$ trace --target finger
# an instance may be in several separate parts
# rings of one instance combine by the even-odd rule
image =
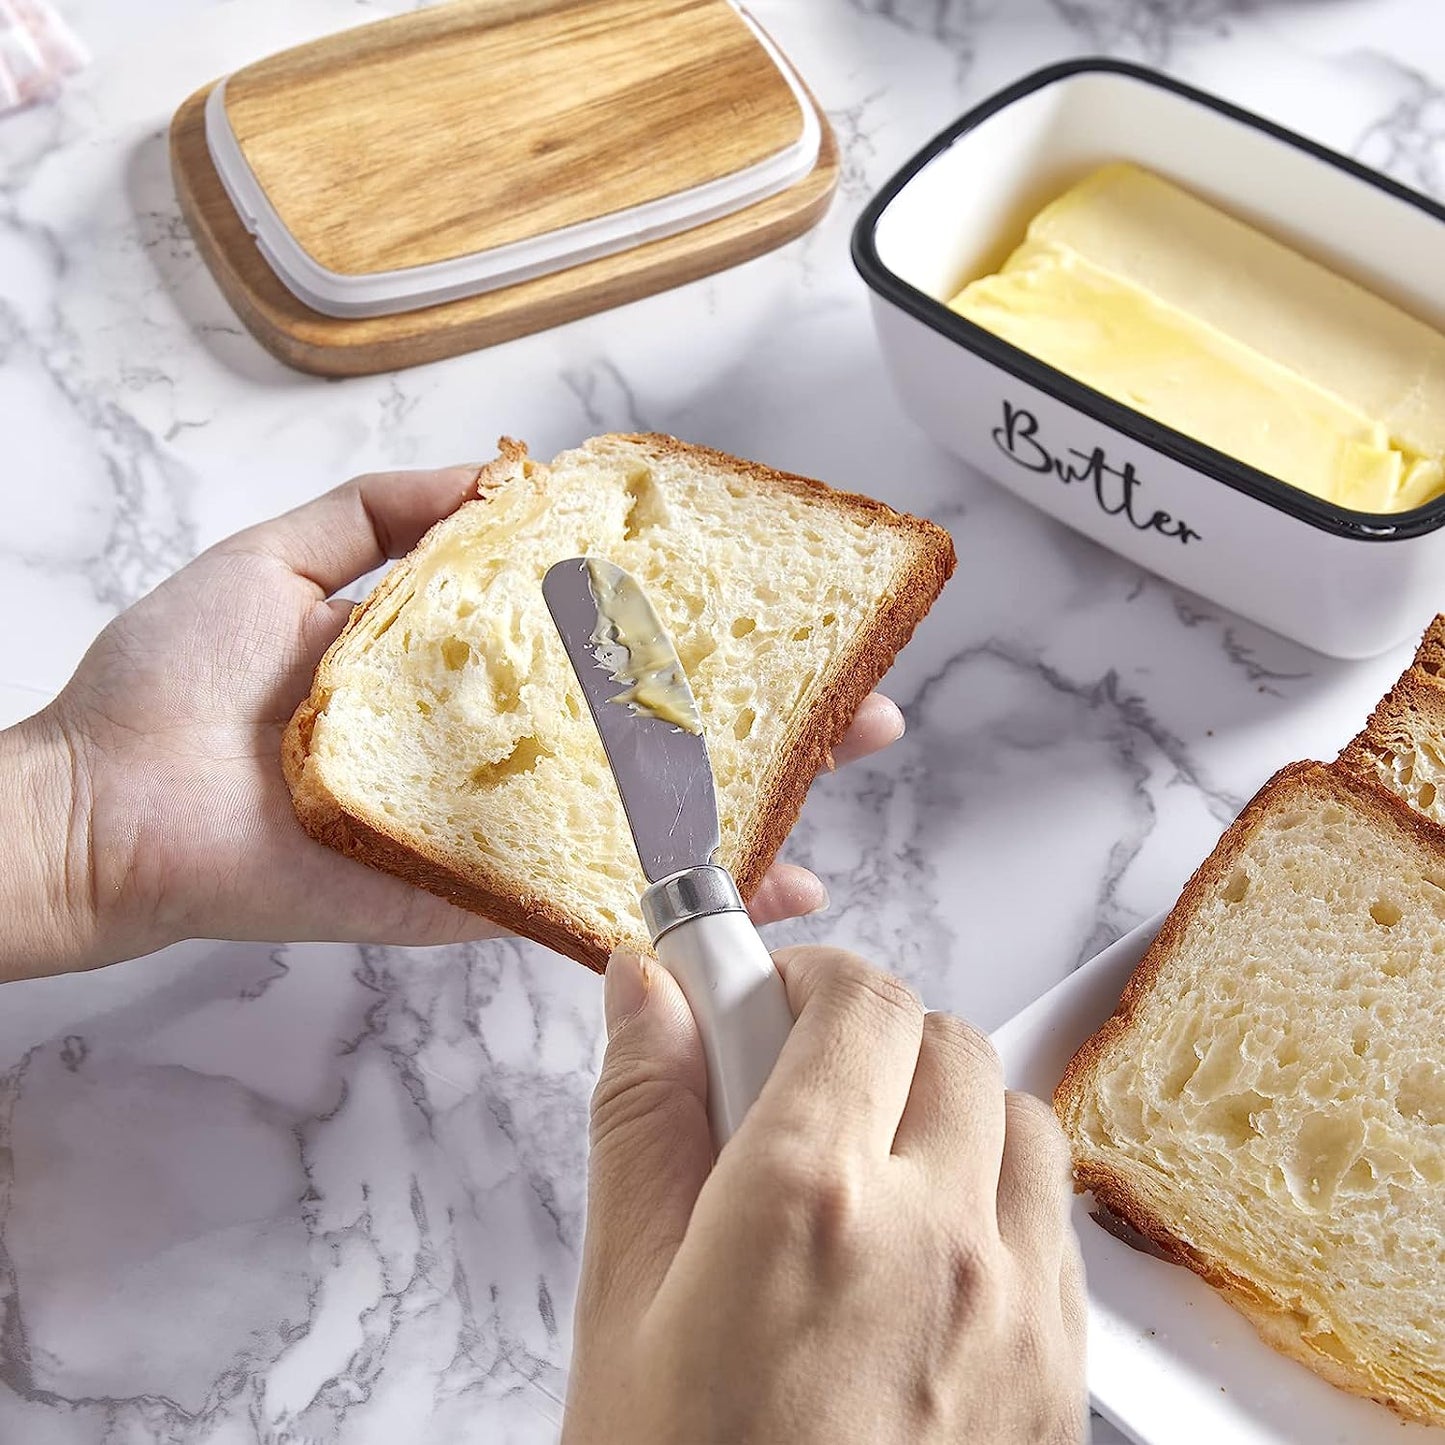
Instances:
[[[480,468],[473,466],[457,466],[439,470],[378,473],[357,478],[273,520],[256,525],[218,544],[219,550],[257,552],[276,557],[297,574],[313,582],[325,597],[386,561],[409,552],[428,529],[473,494]]]
[[[295,705],[309,691],[315,670],[327,650],[341,633],[357,605],[345,598],[318,599],[304,617],[299,635],[298,655],[288,668],[294,685],[281,699],[282,705],[289,709],[285,714],[288,718]]]
[[[613,1331],[621,1318],[635,1318],[651,1300],[684,1235],[698,1194],[712,1166],[713,1152],[706,1111],[706,1074],[701,1044],[693,1018],[677,983],[656,963],[625,952],[614,956],[608,965],[605,996],[609,1041],[592,1102],[592,1142],[582,1292],[590,1307],[604,1309]]]
[[[916,997],[900,980],[873,968],[856,956],[837,949],[794,948],[775,955],[796,1021],[767,1084],[740,1128],[756,1136],[778,1129],[783,1136],[836,1144],[851,1151],[886,1157],[908,1094],[918,1050],[924,1010]]]
[[[993,1216],[1006,1134],[1005,1094],[1001,1064],[987,1036],[966,1021],[942,1012],[930,1012],[923,1021],[922,1038],[908,1099],[892,1146],[893,1154],[914,1160],[933,1178],[946,1184],[959,1209],[981,1219]]]
[[[810,871],[794,865],[773,864],[748,904],[748,910],[755,924],[761,925],[820,912],[827,908],[829,900],[826,888]]]
[[[1055,1268],[1061,1259],[1069,1229],[1068,1216],[1072,1197],[1070,1156],[1065,1136],[1050,1106],[1031,1095],[1010,1090],[1006,1097],[1006,1133],[998,1183],[997,1202],[1000,1235],[1021,1259],[1049,1261]]]
[[[880,693],[872,693],[865,698],[847,729],[831,751],[834,766],[844,765],[875,753],[901,738],[905,730],[905,721],[902,713],[893,701]]]

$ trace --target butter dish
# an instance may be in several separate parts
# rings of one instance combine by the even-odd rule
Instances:
[[[755,255],[802,232],[822,215],[837,179],[836,149],[823,116],[792,66],[758,25],[730,0],[456,0],[343,32],[262,59],[206,86],[182,105],[171,125],[172,170],[183,212],[218,283],[256,338],[294,366],[327,374],[356,374],[429,360],[525,333],[672,286]]]
[[[1357,512],[1285,483],[1059,371],[949,308],[963,286],[998,269],[1040,209],[1099,168],[1123,161],[1153,172],[1439,331],[1445,327],[1433,259],[1445,244],[1445,211],[1424,197],[1255,115],[1140,66],[1090,58],[1049,67],[1024,78],[970,111],[907,162],[863,212],[853,234],[853,260],[868,287],[882,352],[903,407],[937,440],[1026,501],[1137,563],[1321,652],[1340,657],[1372,656],[1416,633],[1445,601],[1445,496],[1403,512]]]

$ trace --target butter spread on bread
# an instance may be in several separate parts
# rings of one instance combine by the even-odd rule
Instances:
[[[637,715],[659,719],[694,735],[702,734],[702,721],[672,641],[663,633],[644,592],[632,585],[620,585],[625,575],[593,558],[587,560],[588,585],[597,608],[597,620],[589,640],[598,659],[610,666],[613,681],[625,684],[623,690],[609,701],[630,707]]]

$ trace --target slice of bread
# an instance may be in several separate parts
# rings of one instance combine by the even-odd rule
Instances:
[[[1128,985],[1112,1018],[1078,1051],[1056,1093],[1054,1105],[1072,1143],[1078,1180],[1104,1205],[1218,1288],[1272,1344],[1347,1390],[1374,1397],[1407,1416],[1445,1425],[1445,836],[1376,784],[1338,765],[1298,763],[1281,770],[1257,795],[1190,882]]]
[[[604,556],[637,575],[675,639],[699,704],[716,780],[724,862],[750,897],[795,821],[810,782],[852,717],[934,601],[954,566],[953,546],[943,529],[864,498],[660,435],[598,437],[544,465],[508,438],[478,479],[478,497],[438,525],[388,574],[327,653],[285,736],[283,764],[298,816],[312,836],[598,969],[616,946],[648,946],[637,900],[645,884],[610,769],[540,591],[544,572],[557,559],[588,553]]]
[[[1445,616],[1437,616],[1426,632],[1410,666],[1370,716],[1365,728],[1342,751],[1339,762],[1359,774],[1379,781],[1435,822],[1445,827]]]

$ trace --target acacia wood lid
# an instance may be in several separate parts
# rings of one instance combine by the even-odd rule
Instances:
[[[714,214],[727,178],[749,177],[793,153],[793,172],[784,177],[774,164],[774,190],[806,173],[816,156],[816,125],[805,96],[771,45],[728,0],[464,0],[325,38],[263,60],[227,78],[220,101],[235,149],[230,158],[210,135],[222,176],[256,188],[249,198],[228,184],[243,211],[269,210],[303,258],[337,277],[369,277],[448,262],[576,230],[608,217],[647,227],[646,209],[670,198],[697,196],[700,210]],[[812,154],[798,154],[813,123]],[[689,218],[673,207],[674,229]],[[758,198],[743,187],[737,205]]]
[[[171,120],[170,152],[177,197],[200,254],[240,319],[262,344],[290,365],[325,375],[358,375],[431,361],[569,321],[731,267],[801,235],[824,215],[839,178],[838,147],[822,110],[770,39],[726,0],[460,0],[337,35],[278,55],[197,90]]]

